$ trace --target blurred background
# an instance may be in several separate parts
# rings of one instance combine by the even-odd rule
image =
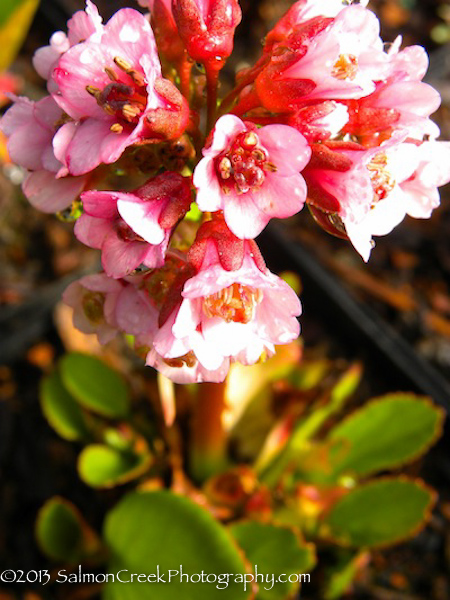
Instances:
[[[41,414],[38,398],[39,380],[67,348],[102,352],[96,343],[73,330],[70,312],[57,303],[68,282],[98,268],[98,254],[78,243],[72,234],[73,224],[55,216],[39,213],[29,205],[19,190],[25,173],[8,159],[4,138],[0,140],[0,568],[45,569],[47,563],[34,544],[33,531],[36,511],[51,494],[64,494],[90,516],[92,523],[100,523],[105,506],[114,502],[116,491],[97,493],[80,482],[75,469],[75,450],[52,432]],[[400,388],[431,395],[448,410],[450,375],[450,206],[448,188],[441,191],[442,205],[427,222],[408,218],[387,237],[379,239],[367,266],[348,243],[332,238],[320,230],[306,211],[287,222],[288,245],[277,229],[264,234],[261,242],[271,268],[297,270],[303,285],[304,314],[302,324],[306,354],[346,359],[363,358],[366,370],[365,397]],[[386,553],[376,552],[372,570],[355,598],[377,598],[381,600],[450,599],[450,478],[449,433],[423,464],[413,468],[439,490],[441,501],[430,526],[414,541]],[[43,80],[34,72],[31,61],[35,49],[47,44],[54,30],[66,30],[66,20],[85,4],[80,0],[0,0],[0,106],[7,109],[6,91],[36,99],[46,94]],[[423,44],[431,56],[427,81],[440,91],[443,104],[434,117],[441,129],[443,139],[450,139],[450,3],[439,0],[376,0],[369,5],[381,18],[383,39],[390,43],[401,32],[405,45]],[[251,64],[259,55],[263,36],[292,3],[286,0],[242,0],[244,19],[237,31],[235,51],[225,70],[223,86],[231,86],[235,70]],[[114,0],[97,0],[98,7],[105,20],[124,5],[138,8],[137,3]],[[120,364],[121,342],[106,349],[112,361]],[[0,600],[23,597],[0,587]],[[28,600],[38,600],[41,596],[31,590],[22,596]],[[305,598],[314,598],[314,591],[305,591]],[[144,377],[153,378],[150,368]]]

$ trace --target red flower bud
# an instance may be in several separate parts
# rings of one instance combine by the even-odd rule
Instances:
[[[184,43],[189,54],[194,60],[202,63],[217,64],[219,69],[223,60],[231,54],[233,47],[234,30],[240,22],[242,14],[237,0],[172,0],[173,15],[177,24],[179,34]]]

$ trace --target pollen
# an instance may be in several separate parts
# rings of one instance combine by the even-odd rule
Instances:
[[[353,81],[356,77],[358,70],[358,59],[354,55],[350,54],[341,54],[336,62],[333,67],[332,72],[332,76],[340,80],[348,80]]]
[[[263,295],[261,290],[235,283],[230,286],[221,290],[220,291],[205,298],[203,302],[203,312],[209,318],[219,317],[227,322],[248,323],[253,319],[256,307],[263,300]]]

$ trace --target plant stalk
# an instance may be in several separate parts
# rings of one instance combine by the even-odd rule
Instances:
[[[204,481],[211,476],[225,469],[227,465],[227,434],[223,426],[222,417],[225,406],[225,394],[226,382],[222,383],[202,383],[197,386],[197,395],[191,427],[191,438],[190,471],[193,479],[199,483]]]

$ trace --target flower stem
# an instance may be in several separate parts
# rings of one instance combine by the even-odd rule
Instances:
[[[198,482],[202,482],[214,474],[223,470],[227,464],[227,435],[222,422],[222,416],[225,406],[225,382],[223,383],[202,383],[197,386],[197,395],[191,427],[191,442],[190,469],[193,479]]]
[[[207,84],[207,135],[215,125],[217,105],[217,94],[219,71],[215,65],[205,64],[205,68]]]
[[[191,60],[185,55],[180,61],[178,71],[180,78],[180,84],[181,92],[186,99],[190,101],[191,92],[190,91],[190,80],[191,72],[193,64]]]

